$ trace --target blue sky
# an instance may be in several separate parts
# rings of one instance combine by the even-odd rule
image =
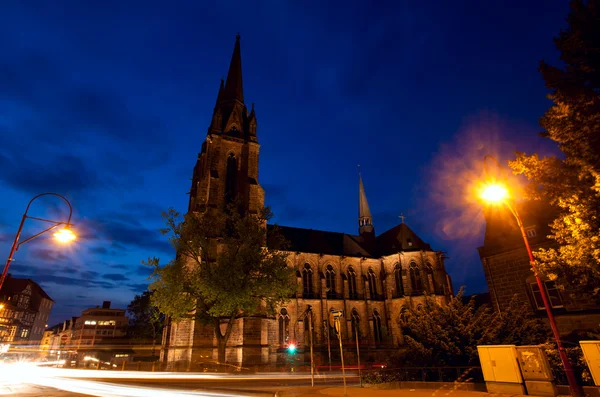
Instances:
[[[483,221],[479,207],[464,196],[465,188],[481,171],[481,160],[487,152],[509,160],[513,151],[549,153],[554,147],[537,136],[538,119],[549,105],[537,65],[542,58],[555,63],[557,56],[552,39],[564,26],[569,4],[563,1],[448,2],[390,1],[373,6],[359,1],[303,2],[257,1],[236,2],[80,1],[28,2],[3,0],[0,27],[0,256],[5,259],[26,204],[33,195],[50,190],[67,196],[74,206],[74,222],[81,238],[71,247],[58,247],[45,237],[20,247],[10,273],[36,279],[57,302],[51,317],[52,324],[108,299],[121,308],[146,287],[149,271],[140,262],[152,255],[167,261],[173,255],[168,243],[157,231],[162,225],[161,212],[171,207],[185,211],[193,165],[207,131],[220,79],[226,75],[237,31],[241,34],[244,87],[247,104],[255,103],[261,147],[260,179],[278,224],[351,233],[357,233],[358,191],[357,163],[361,168],[377,234],[395,225],[403,212],[409,226],[436,249],[448,252],[447,266],[456,288],[466,284],[468,294],[487,290],[476,248],[483,240]],[[66,209],[58,199],[42,198],[33,205],[31,215],[64,219]],[[44,226],[28,220],[24,238]]]

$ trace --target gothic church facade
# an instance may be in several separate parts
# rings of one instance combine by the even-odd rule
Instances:
[[[309,305],[313,314],[314,344],[322,352],[338,344],[333,327],[328,321],[329,310],[344,310],[340,332],[343,342],[359,341],[362,348],[372,351],[399,346],[403,341],[398,321],[404,307],[417,307],[423,302],[425,294],[435,297],[440,303],[448,301],[453,293],[451,282],[445,269],[443,252],[434,251],[403,222],[380,235],[376,235],[362,179],[359,177],[358,235],[279,226],[279,231],[288,241],[288,264],[296,270],[297,292],[275,315],[239,319],[229,340],[227,361],[238,363],[273,363],[291,342],[301,349],[308,343],[308,325],[305,314]],[[264,206],[264,192],[259,183],[259,148],[256,115],[253,104],[250,112],[245,105],[243,90],[240,39],[237,35],[226,81],[221,80],[211,123],[193,172],[188,211],[201,211],[220,207],[224,201],[235,199],[243,202],[246,210],[253,214]],[[212,327],[186,320],[168,325],[163,338],[163,359],[169,363],[182,362],[192,363],[202,361],[207,355],[216,357],[216,340]]]

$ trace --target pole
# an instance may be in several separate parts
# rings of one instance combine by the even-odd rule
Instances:
[[[12,245],[11,249],[0,280],[0,289],[2,288],[4,281],[11,263],[13,260],[14,253],[16,252],[18,246],[18,242],[23,228],[24,223],[27,217],[25,212],[23,216],[16,235]]]
[[[569,385],[571,395],[575,397],[580,397],[583,395],[575,377],[573,369],[560,339],[560,335],[557,327],[544,284],[538,274],[533,255],[525,232],[523,223],[516,209],[509,205],[509,203],[505,203],[516,219],[524,241],[529,258],[544,305],[555,340],[557,344],[557,348],[562,362]]]
[[[0,289],[1,289],[5,280],[8,270],[13,259],[14,253],[18,250],[20,237],[23,227],[25,221],[28,217],[27,214],[30,207],[33,202],[38,198],[42,196],[48,195],[52,195],[60,198],[66,202],[69,208],[69,215],[66,223],[69,227],[72,215],[72,208],[71,204],[64,196],[54,193],[42,193],[32,198],[29,202],[24,213],[12,246],[0,280]],[[57,222],[49,220],[38,218],[31,218],[49,223],[53,223],[56,227],[61,224],[65,224],[64,222]],[[47,229],[25,240],[23,243],[27,242],[44,233],[52,229],[53,227]]]
[[[314,387],[314,368],[313,347],[313,332],[312,315],[312,311],[310,311],[308,320],[309,320],[310,343],[310,347],[311,367],[311,386]]]
[[[362,387],[361,366],[360,361],[359,338],[358,335],[359,331],[358,326],[358,322],[355,322],[354,327],[355,331],[355,335],[357,352],[357,359],[359,376],[360,384],[361,389]]]
[[[325,302],[326,303],[327,323],[327,340],[328,352],[329,372],[333,371],[332,370],[331,349],[330,330],[329,316],[328,301],[327,296]]]
[[[340,352],[342,371],[344,387],[344,396],[347,396],[347,387],[346,383],[345,370],[343,354],[343,350],[341,334],[340,329],[341,331],[339,318],[335,318],[336,331],[337,331],[340,348]]]

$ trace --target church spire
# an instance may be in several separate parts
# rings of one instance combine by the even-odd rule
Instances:
[[[240,36],[238,32],[236,40],[225,85],[223,100],[237,100],[242,103],[244,102],[243,92],[242,73],[240,42]]]
[[[372,218],[366,195],[361,174],[359,173],[359,234],[362,236],[374,236],[374,228],[372,224]]]

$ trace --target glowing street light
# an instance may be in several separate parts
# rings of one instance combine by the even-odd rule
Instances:
[[[510,198],[507,190],[503,185],[496,183],[489,183],[483,190],[480,196],[482,199],[491,204],[504,204],[515,217],[522,236],[529,258],[531,267],[534,273],[536,280],[544,305],[557,346],[559,353],[567,378],[572,396],[581,397],[581,393],[570,362],[560,339],[560,335],[558,330],[544,284],[539,276],[535,262],[527,237],[522,220],[515,206],[511,205]],[[489,154],[484,157],[484,168],[487,175],[487,167],[486,160],[492,159],[500,170],[501,166],[495,158]]]
[[[54,234],[55,239],[61,243],[67,243],[72,241],[76,239],[76,236],[70,228],[66,227],[55,233]]]
[[[5,266],[0,281],[0,289],[1,289],[7,274],[8,270],[13,259],[14,253],[18,250],[20,246],[36,238],[45,233],[55,229],[60,226],[65,226],[60,230],[53,234],[56,240],[62,243],[67,243],[73,241],[76,237],[71,228],[72,207],[69,201],[64,196],[54,193],[42,193],[32,198],[29,202],[23,215],[16,235],[14,240]],[[58,197],[65,201],[69,208],[69,215],[66,222],[62,222],[28,216],[28,211],[32,203],[38,198],[46,195],[50,195]],[[51,226],[32,236],[20,242],[19,241],[25,220],[29,218],[29,219],[35,220],[52,224]]]
[[[481,198],[488,202],[493,203],[500,203],[504,201],[508,196],[508,192],[504,186],[497,184],[490,184],[486,186],[481,194]]]

